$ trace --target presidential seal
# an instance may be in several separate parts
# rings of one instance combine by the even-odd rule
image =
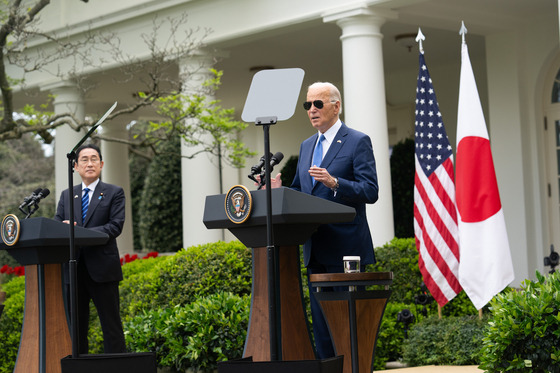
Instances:
[[[225,200],[225,211],[227,216],[229,220],[236,224],[240,224],[246,221],[249,217],[251,212],[252,206],[252,197],[250,193],[246,187],[241,185],[236,185],[231,188],[226,195]]]
[[[4,218],[2,222],[0,230],[1,230],[1,234],[2,240],[7,246],[12,246],[17,243],[20,233],[20,225],[19,220],[16,215],[11,214],[7,214]]]

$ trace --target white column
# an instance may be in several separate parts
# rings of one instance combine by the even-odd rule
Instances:
[[[125,214],[125,222],[122,233],[117,239],[117,245],[121,254],[128,253],[133,253],[134,249],[133,239],[131,199],[129,170],[128,151],[128,145],[119,143],[107,141],[102,141],[101,148],[104,164],[102,178],[104,182],[120,186],[124,189],[126,201]],[[122,121],[122,118],[120,122],[113,121],[103,125],[102,130],[104,135],[108,137],[120,139],[128,139],[129,134],[127,130],[128,121]]]
[[[202,153],[191,159],[183,158],[181,163],[182,175],[183,237],[184,248],[196,245],[223,240],[223,230],[207,229],[203,222],[203,215],[206,196],[220,193],[219,184],[219,172],[217,158],[206,153]],[[198,57],[190,57],[179,62],[180,76],[183,80],[183,92],[188,93],[202,93],[202,82],[211,77],[209,70],[213,61],[208,57],[200,56]],[[193,154],[196,149],[188,146],[182,140],[181,145],[181,152],[183,156]]]
[[[343,78],[343,113],[345,122],[349,126],[367,134],[372,140],[376,161],[379,189],[379,200],[373,205],[367,205],[367,215],[375,246],[380,246],[394,238],[393,212],[389,155],[389,144],[386,103],[382,47],[382,35],[380,29],[386,19],[395,17],[393,13],[373,11],[365,6],[342,10],[338,12],[326,14],[324,18],[324,22],[335,22],[342,30]]]
[[[56,129],[54,153],[55,165],[55,176],[56,196],[57,200],[63,190],[69,188],[68,175],[68,160],[67,155],[86,133],[83,131],[78,132],[66,125],[62,125]],[[43,87],[42,90],[51,92],[55,97],[53,104],[55,114],[71,113],[79,120],[85,119],[85,104],[81,93],[73,82],[65,81],[61,81]],[[73,185],[81,182],[79,175],[74,172],[73,179]]]

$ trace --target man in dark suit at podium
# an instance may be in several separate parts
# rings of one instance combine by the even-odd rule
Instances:
[[[308,270],[308,275],[319,273],[343,273],[343,256],[360,256],[363,271],[366,264],[375,263],[373,244],[366,216],[366,204],[376,202],[378,198],[378,187],[375,160],[370,138],[363,133],[348,127],[338,118],[341,112],[341,96],[339,91],[332,83],[314,83],[308,88],[306,101],[303,105],[313,126],[318,132],[301,143],[296,173],[291,188],[296,190],[355,208],[356,216],[352,222],[321,225],[318,229],[304,245],[304,263]],[[326,323],[315,297],[311,296],[311,307],[315,340],[318,358],[322,359],[334,356],[334,351]],[[277,187],[281,184],[280,173],[271,183],[272,187]],[[310,291],[316,290],[310,286]]]
[[[93,300],[99,316],[103,333],[105,353],[118,353],[126,351],[122,322],[120,316],[119,289],[119,283],[123,278],[116,238],[121,234],[125,218],[125,196],[122,188],[114,185],[104,183],[99,179],[104,164],[100,150],[96,145],[87,144],[77,148],[75,169],[82,178],[82,184],[73,186],[72,197],[74,201],[74,220],[76,225],[102,232],[108,234],[109,239],[106,245],[78,248],[77,260],[78,284],[78,311],[79,351],[82,355],[88,352],[88,329],[90,300]],[[70,215],[68,204],[68,188],[62,192],[58,205],[55,220],[62,221],[68,223]],[[70,274],[66,271],[67,280]]]

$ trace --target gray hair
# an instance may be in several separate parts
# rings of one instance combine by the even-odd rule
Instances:
[[[316,82],[308,86],[308,91],[313,88],[328,88],[329,90],[330,95],[330,99],[334,101],[338,101],[341,103],[340,107],[339,114],[342,113],[342,103],[340,91],[338,89],[335,85],[329,82]]]

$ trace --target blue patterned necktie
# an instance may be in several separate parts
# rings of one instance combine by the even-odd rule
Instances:
[[[324,134],[321,134],[321,135],[313,153],[312,166],[320,166],[322,161],[323,155],[323,151],[322,142],[325,138]],[[313,177],[313,184],[314,186],[316,182],[314,178]]]
[[[89,193],[90,189],[88,188],[84,188],[84,193],[82,197],[82,225],[85,220],[87,214],[89,203]]]

